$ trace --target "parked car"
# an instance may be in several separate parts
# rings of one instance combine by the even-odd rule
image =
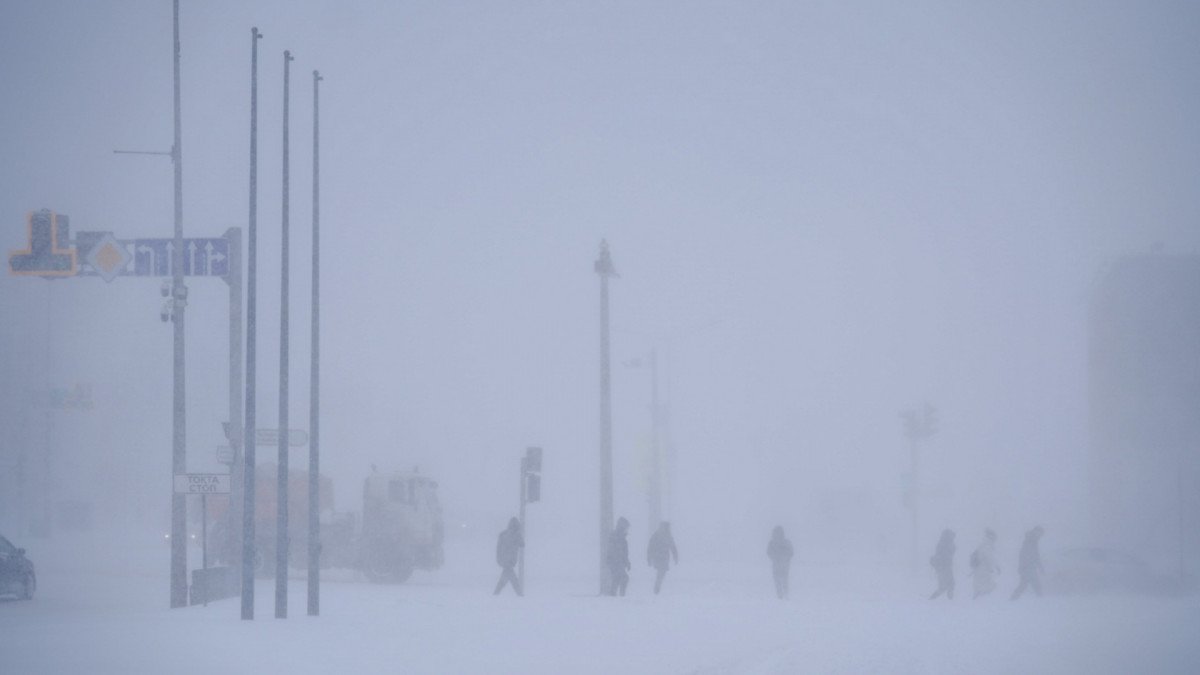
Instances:
[[[36,576],[33,563],[25,555],[25,550],[14,546],[6,537],[0,536],[0,595],[14,596],[18,599],[27,600],[32,599],[36,586]]]
[[[1178,575],[1170,575],[1157,572],[1146,562],[1132,554],[1118,549],[1102,547],[1079,547],[1062,550],[1048,557],[1046,561],[1047,574],[1046,583],[1047,591],[1056,594],[1082,594],[1115,592],[1145,594],[1174,594],[1183,590]]]

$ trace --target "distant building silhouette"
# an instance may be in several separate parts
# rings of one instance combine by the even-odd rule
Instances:
[[[1104,268],[1093,290],[1089,310],[1089,397],[1091,513],[1097,541],[1125,546],[1157,566],[1176,572],[1181,565],[1194,576],[1200,564],[1200,256],[1156,253],[1121,257]]]

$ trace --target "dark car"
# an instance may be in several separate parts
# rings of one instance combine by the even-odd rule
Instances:
[[[33,563],[25,556],[25,549],[16,547],[4,537],[0,535],[0,596],[14,596],[19,599],[26,600],[32,599],[36,586],[36,577]]]

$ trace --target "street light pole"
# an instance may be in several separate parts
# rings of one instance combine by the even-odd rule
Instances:
[[[310,399],[310,427],[308,501],[308,602],[307,611],[309,616],[317,616],[319,612],[319,564],[320,548],[319,501],[319,271],[319,82],[323,79],[317,70],[313,70],[313,154],[312,259],[311,338]]]
[[[290,62],[294,60],[290,52],[285,49],[284,58],[283,145],[282,190],[281,273],[280,359],[278,452],[276,559],[275,618],[287,618],[288,556],[289,539],[288,532],[288,461],[289,317],[289,96]]]
[[[179,0],[173,0],[174,54],[174,142],[171,152],[174,168],[174,236],[172,256],[173,339],[173,443],[172,461],[173,475],[186,474],[185,344],[185,312],[187,293],[183,277],[182,186]],[[174,608],[187,606],[188,602],[186,546],[186,495],[172,492],[172,524],[170,606]]]
[[[600,570],[599,585],[601,595],[606,591],[607,573],[606,558],[607,544],[613,525],[612,462],[612,436],[609,303],[608,283],[610,278],[618,276],[612,263],[607,242],[602,240],[599,257],[594,264],[594,271],[599,275],[601,283],[600,314],[601,333],[600,338],[601,355],[600,366],[600,487],[599,560]]]
[[[255,26],[252,33],[250,151],[247,292],[246,333],[246,367],[245,422],[243,426],[242,439],[244,458],[243,481],[243,514],[241,618],[245,620],[254,619],[255,529],[256,493],[256,371],[257,243],[257,89],[258,41],[263,36]]]

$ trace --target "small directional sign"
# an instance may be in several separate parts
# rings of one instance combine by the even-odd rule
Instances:
[[[229,474],[194,474],[178,474],[174,476],[174,492],[181,494],[230,494],[232,482]]]
[[[278,429],[272,428],[260,428],[256,430],[255,439],[256,446],[264,446],[277,445],[279,441],[279,434]],[[309,438],[307,432],[301,429],[288,429],[288,445],[294,447],[302,447],[307,445]]]

